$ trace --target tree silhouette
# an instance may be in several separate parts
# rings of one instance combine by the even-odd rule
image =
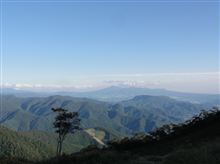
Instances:
[[[111,148],[115,148],[117,150],[136,150],[141,148],[149,153],[166,153],[169,151],[175,150],[176,144],[181,141],[181,144],[192,144],[196,143],[201,138],[195,136],[199,135],[203,135],[202,139],[214,137],[220,133],[212,129],[217,125],[218,127],[220,120],[220,111],[218,107],[213,107],[212,110],[202,110],[199,114],[192,117],[191,119],[179,124],[168,124],[156,129],[155,130],[144,135],[143,134],[139,135],[137,134],[133,137],[130,138],[126,137],[122,139],[118,140],[112,140],[107,143]],[[150,149],[145,149],[148,147]]]
[[[58,133],[57,155],[60,156],[62,152],[62,148],[63,142],[65,138],[68,133],[74,133],[78,130],[80,130],[80,121],[79,116],[77,112],[69,112],[66,110],[62,108],[52,108],[52,111],[56,113],[57,113],[57,115],[53,124],[56,131],[54,132]]]

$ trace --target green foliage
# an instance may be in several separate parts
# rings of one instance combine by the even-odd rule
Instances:
[[[27,159],[34,159],[47,158],[53,155],[53,149],[51,146],[47,145],[45,145],[42,141],[38,140],[34,140],[30,138],[25,135],[6,129],[8,128],[0,127],[0,156],[9,157],[17,157]]]
[[[80,153],[74,154],[70,156],[63,156],[59,158],[52,158],[54,159],[39,162],[38,164],[107,164],[150,164],[154,163],[161,164],[197,164],[195,163],[204,164],[219,164],[220,160],[220,134],[219,130],[220,124],[220,111],[204,112],[183,124],[172,126],[174,128],[168,128],[170,126],[166,126],[156,130],[150,135],[137,135],[131,139],[127,138],[121,140],[114,145],[109,148],[99,149],[95,147],[92,147],[85,149]],[[167,129],[174,129],[168,132]]]
[[[8,101],[3,101],[4,119],[0,120],[2,124],[10,128],[21,131],[36,130],[53,131],[52,123],[54,119],[54,116],[51,111],[51,108],[61,107],[72,112],[78,112],[81,120],[81,124],[83,128],[103,128],[116,136],[125,136],[140,132],[147,132],[151,131],[157,127],[160,127],[165,124],[181,122],[189,118],[198,113],[203,108],[199,105],[175,100],[167,97],[159,96],[138,96],[133,99],[126,101],[115,103],[107,103],[89,99],[58,96],[54,96],[42,98],[19,98],[12,96],[2,96]],[[10,105],[10,109],[6,107]]]
[[[220,160],[220,115],[220,111],[214,110],[213,111],[207,112],[205,111],[199,115],[189,120],[184,123],[177,125],[168,125],[163,127],[156,130],[150,134],[146,135],[142,134],[138,134],[131,138],[125,138],[119,141],[113,141],[110,147],[100,149],[95,146],[91,146],[78,152],[71,155],[62,155],[64,156],[48,159],[42,161],[30,162],[32,164],[150,164],[154,163],[161,164],[192,164],[196,163],[203,164],[219,164]],[[24,161],[25,164],[29,161]]]
[[[76,133],[76,131],[80,129],[80,120],[77,112],[69,112],[66,110],[62,108],[55,108],[57,109],[52,108],[52,111],[56,113],[57,113],[57,115],[53,124],[56,131],[54,131],[58,134],[57,143],[57,155],[61,156],[62,150],[63,142],[66,137],[67,134],[70,133]]]
[[[191,119],[183,123],[176,125],[175,124],[165,125],[151,132],[147,135],[141,135],[138,137],[137,135],[133,137],[129,138],[127,137],[121,140],[111,141],[110,140],[109,145],[118,150],[139,149],[143,147],[151,147],[150,153],[155,154],[162,153],[164,154],[168,152],[166,151],[172,151],[175,147],[175,145],[193,143],[197,141],[202,137],[202,139],[211,138],[211,137],[220,136],[220,131],[216,129],[220,126],[220,111],[216,109],[214,109],[210,111],[204,111],[199,114],[200,115],[195,116]],[[158,149],[157,148],[158,144],[162,148]]]
[[[56,149],[57,139],[56,135],[52,133],[39,131],[23,132],[17,132],[13,131],[1,126],[0,129],[0,157],[15,158],[13,157],[24,159],[31,159],[29,160],[47,158],[54,156],[56,153]],[[85,147],[92,144],[96,144],[96,141],[89,135],[85,132],[81,131],[82,132],[78,132],[74,135],[71,135],[67,136],[67,137],[63,144],[63,149],[64,153],[71,153],[76,152]]]

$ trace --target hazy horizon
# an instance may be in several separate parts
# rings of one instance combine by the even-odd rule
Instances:
[[[200,91],[193,91],[193,89],[185,88],[181,89],[175,88],[171,84],[170,88],[162,85],[158,82],[159,83],[153,83],[141,81],[123,81],[117,80],[119,81],[114,81],[108,80],[110,81],[104,81],[99,83],[83,85],[52,85],[32,84],[5,84],[0,88],[7,89],[14,89],[18,91],[20,90],[23,91],[37,92],[42,93],[46,92],[50,93],[61,92],[85,92],[96,91],[113,87],[126,88],[139,88],[157,90],[166,90],[180,92],[192,93],[205,94],[220,94],[220,92],[204,92],[204,90]],[[213,72],[212,77],[216,78],[218,73],[214,73]],[[197,82],[197,88],[202,88],[198,84]],[[191,73],[191,77],[196,75]],[[166,73],[165,76],[169,76]],[[215,89],[216,86],[212,87]],[[139,76],[141,75],[137,75],[135,76]],[[210,72],[209,75],[211,75]],[[189,73],[188,76],[190,75]],[[202,75],[204,74],[199,74]],[[201,79],[196,79],[199,80]]]
[[[36,1],[3,1],[1,18],[2,24],[1,28],[2,32],[1,41],[1,86],[22,89],[35,90],[39,91],[44,89],[51,90],[89,90],[121,85],[134,87],[155,88],[161,88],[175,91],[201,93],[220,93],[219,80],[220,74],[219,67],[219,6],[217,1],[153,1],[99,1]]]

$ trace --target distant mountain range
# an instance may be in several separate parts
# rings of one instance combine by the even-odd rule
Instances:
[[[167,96],[178,100],[187,101],[194,103],[205,104],[211,106],[216,105],[220,105],[220,94],[206,94],[188,93],[172,91],[167,90],[163,89],[151,89],[145,88],[125,87],[121,87],[113,86],[111,87],[102,89],[94,91],[84,92],[34,92],[22,90],[18,90],[10,88],[4,88],[3,91],[3,95],[7,95],[11,94],[20,97],[44,97],[56,95],[66,96],[79,97],[89,98],[98,100],[102,101],[113,102],[117,102],[134,98],[136,96],[142,95],[161,96]]]
[[[11,157],[38,159],[49,157],[55,154],[56,146],[56,136],[53,128],[54,114],[50,108],[62,107],[70,111],[78,112],[81,120],[81,124],[84,130],[72,136],[68,136],[64,145],[64,152],[69,153],[76,152],[89,145],[93,144],[102,146],[110,140],[130,136],[137,133],[144,132],[149,132],[166,124],[184,122],[199,113],[204,109],[208,110],[210,106],[218,105],[218,95],[205,95],[181,93],[177,92],[175,97],[175,92],[163,90],[156,90],[137,88],[126,88],[112,87],[97,91],[80,93],[56,93],[58,96],[46,96],[53,93],[36,93],[10,89],[4,90],[0,106],[1,115],[0,120],[0,161],[2,157]],[[163,91],[171,96],[158,96]],[[152,95],[137,95],[148,92]],[[71,96],[62,96],[60,95],[71,94]],[[116,95],[119,96],[114,99],[112,98]],[[198,100],[196,103],[191,100]],[[183,96],[177,97],[178,94]]]
[[[135,136],[131,138],[125,138],[121,140],[111,142],[109,148],[102,149],[92,148],[87,148],[80,152],[65,156],[61,157],[54,157],[49,160],[36,163],[39,164],[95,164],[99,163],[106,164],[219,164],[220,162],[220,112],[215,111],[211,113],[200,114],[200,117],[197,116],[193,118],[182,124],[176,125],[167,125],[158,129],[149,135],[140,134]]]
[[[95,164],[99,163],[108,164],[151,164],[155,163],[160,164],[220,164],[220,110],[214,109],[211,111],[205,111],[185,122],[177,125],[172,124],[166,125],[147,134],[143,133],[117,140],[113,140],[108,143],[108,147],[100,148],[94,145],[82,148],[89,144],[94,144],[94,136],[101,138],[102,134],[101,129],[88,129],[86,134],[84,130],[71,136],[70,134],[64,142],[64,152],[67,153],[72,151],[73,152],[81,148],[80,152],[55,157],[56,137],[55,135],[47,132],[34,131],[28,132],[16,132],[0,126],[0,164],[81,164]],[[140,101],[143,99],[136,98]],[[93,134],[92,136],[87,134]],[[52,158],[47,158],[52,156]]]
[[[33,97],[27,98],[10,95],[4,95],[2,101],[2,116],[0,122],[3,125],[18,131],[40,130],[47,131],[53,131],[52,124],[54,119],[54,115],[50,108],[57,107],[62,107],[71,111],[75,111],[79,112],[82,121],[81,123],[84,128],[103,128],[110,134],[117,136],[125,136],[140,132],[147,132],[168,123],[176,123],[181,122],[191,117],[200,112],[204,108],[199,104],[195,104],[188,102],[181,101],[164,96],[137,96],[132,99],[114,103],[106,102],[85,98],[75,98],[68,96]]]

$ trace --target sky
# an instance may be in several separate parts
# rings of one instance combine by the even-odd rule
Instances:
[[[117,1],[110,0],[106,1],[70,1],[47,1],[31,0],[27,1],[15,0],[4,0],[1,6],[1,28],[2,32],[1,41],[1,69],[2,85],[5,87],[11,87],[25,89],[51,89],[68,90],[106,87],[113,85],[118,85],[153,88],[162,88],[181,91],[204,93],[219,93],[219,1],[189,0],[179,1],[175,0],[171,1],[163,0],[157,2],[148,0],[138,1],[125,0]]]

